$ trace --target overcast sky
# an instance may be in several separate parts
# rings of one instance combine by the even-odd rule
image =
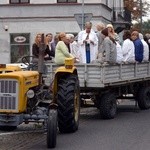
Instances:
[[[150,20],[150,12],[148,12],[148,16],[147,17],[143,17],[144,22],[145,21]],[[142,0],[143,2],[146,1],[150,4],[150,0]]]

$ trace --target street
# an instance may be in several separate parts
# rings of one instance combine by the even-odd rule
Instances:
[[[111,120],[102,120],[99,115],[99,111],[94,107],[89,107],[81,108],[81,113],[79,130],[72,134],[62,134],[58,133],[57,140],[56,150],[138,150],[146,150],[150,149],[150,141],[149,143],[150,132],[149,128],[150,124],[150,110],[140,110],[134,106],[134,102],[129,101],[121,103],[118,107],[118,113],[116,118]],[[0,149],[3,150],[17,150],[15,149],[22,150],[46,150],[46,133],[43,132],[43,130],[35,128],[35,127],[28,124],[26,128],[25,125],[20,125],[17,130],[9,133],[0,131]]]

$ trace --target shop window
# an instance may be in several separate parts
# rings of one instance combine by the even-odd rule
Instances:
[[[14,63],[21,62],[21,58],[26,55],[30,55],[30,34],[28,33],[13,33],[15,34],[10,34],[10,44],[11,52],[10,50],[11,59],[11,63]]]
[[[30,0],[9,0],[9,3],[12,4],[23,4],[30,3]]]
[[[57,0],[57,3],[77,3],[77,0]]]

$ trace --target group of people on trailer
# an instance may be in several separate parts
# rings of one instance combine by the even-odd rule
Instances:
[[[85,25],[85,29],[79,32],[77,36],[76,37],[72,34],[67,34],[63,32],[56,34],[53,39],[53,34],[51,33],[46,34],[45,39],[44,37],[45,49],[44,59],[47,60],[53,60],[56,64],[60,65],[64,64],[65,58],[74,58],[75,62],[78,63],[103,63],[107,64],[124,63],[131,63],[138,62],[149,61],[150,38],[148,34],[144,38],[142,34],[135,30],[131,32],[132,31],[126,30],[124,31],[123,40],[124,41],[121,41],[117,33],[115,33],[114,29],[112,25],[113,24],[107,24],[106,26],[102,23],[97,24],[96,29],[97,27],[97,32],[95,32],[92,28],[92,23],[90,22],[86,22]],[[42,34],[38,33],[35,38],[35,42],[32,47],[32,52],[34,57],[38,58],[40,45],[42,40]]]

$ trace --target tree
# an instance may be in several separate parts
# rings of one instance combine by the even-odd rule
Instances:
[[[143,34],[150,33],[150,20],[143,22],[142,28]],[[141,28],[140,23],[137,23],[133,25],[132,30],[136,29],[136,30],[140,31],[140,26]]]
[[[147,16],[147,15],[150,10],[150,5],[147,1],[139,0],[124,0],[124,5],[126,8],[126,9],[130,11],[132,15],[132,20],[134,20],[138,22],[140,22],[141,18],[141,14],[143,16]],[[141,4],[142,1],[142,6]]]

